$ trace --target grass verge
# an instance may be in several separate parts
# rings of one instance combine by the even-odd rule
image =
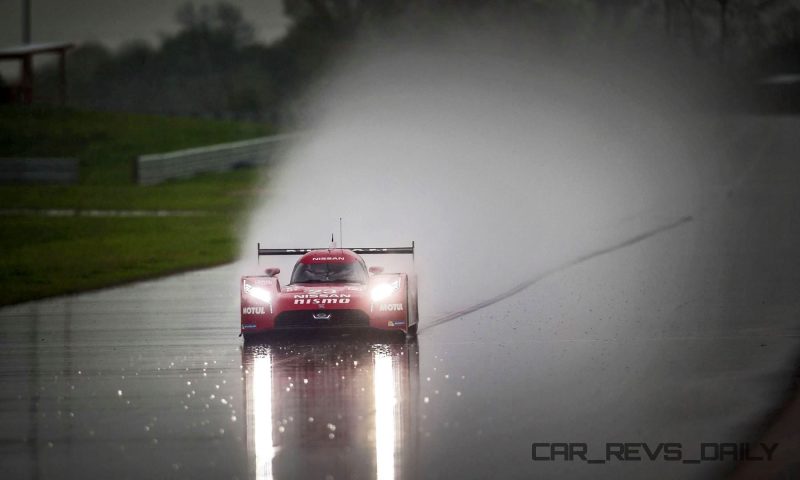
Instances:
[[[0,112],[0,157],[23,156],[75,156],[81,160],[82,179],[80,184],[68,186],[36,185],[0,185],[0,209],[149,210],[199,210],[203,215],[188,217],[52,217],[37,215],[0,215],[0,306],[62,294],[78,292],[233,261],[238,253],[237,231],[257,193],[258,170],[248,169],[216,174],[207,174],[154,186],[139,186],[132,183],[129,169],[132,159],[141,154],[253,137],[267,133],[265,127],[251,124],[133,115],[86,112],[32,110],[28,112],[2,108]],[[5,116],[7,112],[24,120],[13,135],[4,129],[14,122]],[[78,134],[79,141],[72,138],[59,128]],[[157,138],[148,137],[157,130]]]
[[[131,183],[133,176],[133,162],[139,155],[171,151],[199,146],[242,140],[270,134],[269,128],[264,124],[149,115],[47,108],[38,106],[2,106],[0,110],[0,157],[68,157],[79,158],[81,165],[81,182],[85,184],[107,185]]]

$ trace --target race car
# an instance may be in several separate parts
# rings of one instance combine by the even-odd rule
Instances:
[[[288,284],[282,286],[278,278],[279,268],[267,268],[264,275],[241,277],[241,334],[246,337],[271,331],[301,329],[372,329],[401,332],[415,336],[418,324],[416,275],[404,273],[384,273],[382,267],[372,266],[368,268],[362,255],[411,255],[413,264],[414,242],[410,247],[380,248],[313,248],[278,249],[262,248],[258,243],[258,256],[293,255],[299,256]]]

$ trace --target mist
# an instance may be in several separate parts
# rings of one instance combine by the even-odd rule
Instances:
[[[343,217],[345,247],[404,246],[416,241],[415,269],[419,279],[421,323],[497,295],[537,275],[580,256],[685,217],[695,210],[705,167],[697,161],[710,150],[696,130],[699,120],[686,93],[694,74],[656,50],[600,48],[590,42],[568,42],[545,49],[540,39],[527,33],[496,29],[452,28],[434,35],[396,32],[389,38],[372,35],[364,39],[317,89],[306,104],[303,136],[282,155],[280,165],[264,180],[266,193],[254,211],[242,248],[242,273],[255,273],[255,243],[274,248],[327,247],[332,232],[339,238],[338,218]],[[411,268],[409,260],[373,256],[366,263],[399,270]],[[293,260],[262,259],[261,263],[289,269]]]

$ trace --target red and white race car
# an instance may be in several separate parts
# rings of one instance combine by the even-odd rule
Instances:
[[[372,266],[368,269],[362,255],[411,254],[413,262],[414,246],[413,241],[411,247],[387,248],[367,248],[269,249],[258,247],[258,256],[285,255],[300,255],[293,269],[289,283],[283,287],[277,277],[281,270],[277,268],[266,268],[265,275],[241,277],[241,333],[245,336],[277,330],[341,328],[370,328],[388,331],[397,331],[412,335],[416,333],[418,321],[416,277],[405,273],[384,273],[382,267]]]

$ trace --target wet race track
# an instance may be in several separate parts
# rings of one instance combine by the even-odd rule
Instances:
[[[800,345],[800,226],[799,166],[766,161],[757,164],[740,184],[710,193],[705,206],[684,219],[662,218],[649,228],[619,227],[616,240],[603,241],[546,272],[534,272],[527,288],[471,311],[423,316],[417,341],[339,335],[281,338],[246,346],[238,336],[238,294],[235,267],[224,267],[85,294],[0,309],[1,459],[4,478],[325,478],[725,478],[736,466],[733,456],[698,462],[700,443],[758,442],[768,424],[780,421],[779,407],[789,398]],[[641,447],[630,451],[628,462],[615,457],[607,462],[532,459],[532,443],[586,443],[589,459],[604,459],[608,443],[681,444],[682,459],[669,462],[660,451],[652,461]],[[798,478],[797,440],[779,445],[775,454],[782,462],[776,478]],[[536,452],[547,458],[549,446]]]

